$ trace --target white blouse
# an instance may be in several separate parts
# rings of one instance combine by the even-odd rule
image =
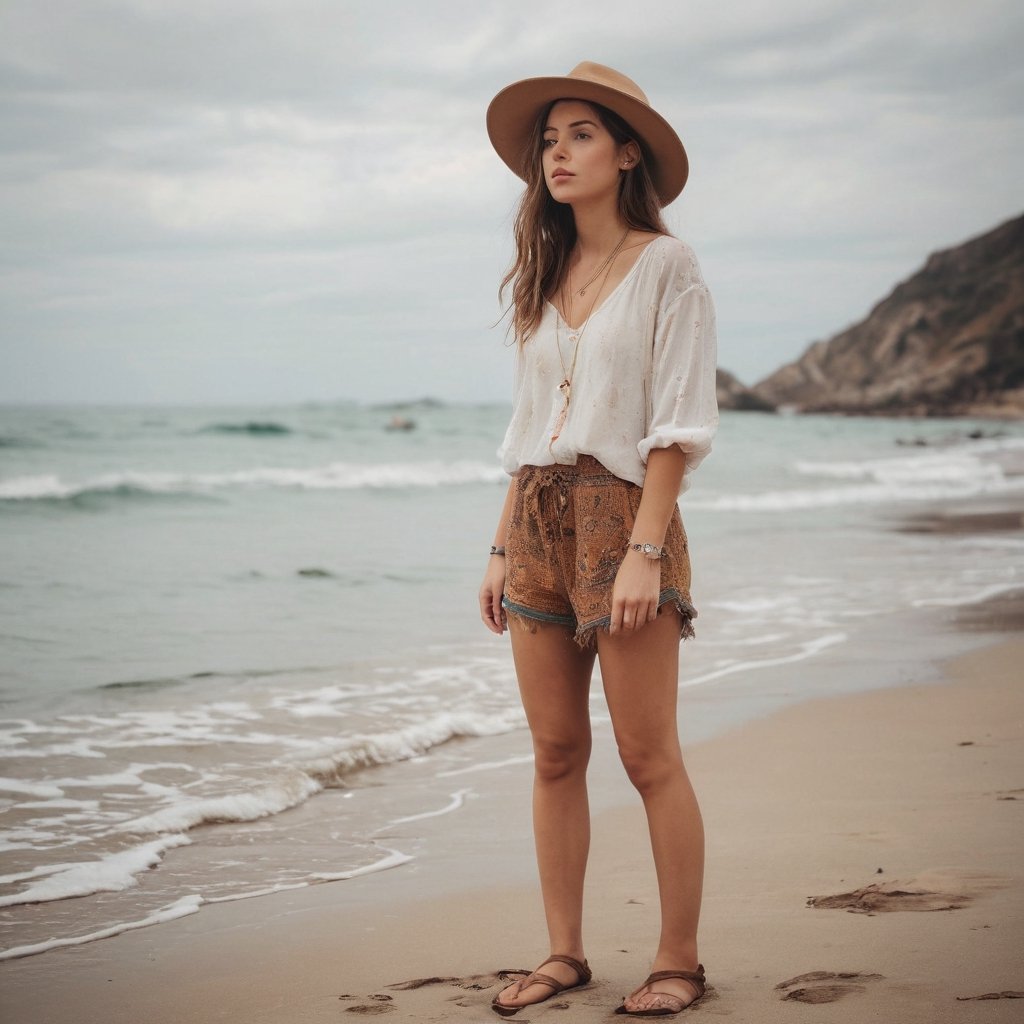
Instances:
[[[649,451],[677,443],[687,456],[680,493],[689,487],[689,476],[709,452],[719,419],[716,397],[717,336],[714,305],[691,246],[666,234],[648,243],[627,275],[593,312],[580,340],[567,416],[554,443],[550,440],[565,405],[559,386],[572,362],[574,345],[569,330],[552,304],[546,302],[538,330],[518,349],[514,379],[513,414],[498,454],[505,471],[514,476],[523,465],[575,464],[580,454],[592,455],[616,476],[643,485]],[[562,353],[556,348],[556,324]]]

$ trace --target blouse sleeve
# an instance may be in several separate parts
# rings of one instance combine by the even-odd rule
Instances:
[[[719,421],[716,393],[717,336],[714,303],[708,290],[702,281],[690,285],[658,313],[655,326],[650,409],[647,435],[638,444],[638,452],[645,464],[652,449],[678,444],[686,454],[686,464],[680,492],[688,488],[690,475],[710,452]]]

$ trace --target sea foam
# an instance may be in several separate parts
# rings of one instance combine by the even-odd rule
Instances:
[[[775,489],[752,493],[700,496],[686,499],[688,507],[725,511],[766,512],[862,505],[943,500],[1024,492],[1024,477],[1005,470],[999,459],[1024,452],[1024,442],[1015,438],[926,451],[919,454],[860,460],[823,461],[799,460],[792,464],[793,471],[802,477],[845,482],[844,486],[823,486],[811,488]]]
[[[266,467],[215,473],[180,473],[156,471],[125,471],[101,474],[78,482],[68,482],[53,474],[18,476],[0,480],[0,501],[66,501],[89,497],[122,498],[164,496],[190,496],[205,497],[225,489],[250,488],[276,488],[318,490],[421,488],[498,482],[508,478],[502,469],[493,465],[466,460],[447,462],[434,460],[425,462],[373,463],[336,462],[304,468]]]
[[[97,861],[57,866],[57,870],[20,892],[0,896],[0,907],[20,904],[44,902],[82,896],[98,892],[115,892],[137,885],[136,875],[156,865],[162,858],[166,850],[190,843],[190,839],[183,835],[172,835],[137,846],[106,855]]]

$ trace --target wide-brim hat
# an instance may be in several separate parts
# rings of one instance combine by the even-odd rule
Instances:
[[[532,135],[537,118],[545,106],[558,99],[574,99],[601,104],[622,117],[639,137],[650,158],[648,169],[662,205],[668,205],[681,193],[688,176],[688,158],[683,144],[667,120],[653,109],[644,93],[634,81],[611,68],[591,62],[582,62],[565,76],[528,78],[514,83],[501,90],[490,103],[486,117],[488,135],[499,156],[516,175],[526,180],[534,151]]]

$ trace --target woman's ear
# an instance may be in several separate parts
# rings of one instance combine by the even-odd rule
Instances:
[[[633,168],[638,164],[640,157],[640,151],[638,146],[634,141],[630,141],[621,146],[620,159],[620,169],[627,170]]]

